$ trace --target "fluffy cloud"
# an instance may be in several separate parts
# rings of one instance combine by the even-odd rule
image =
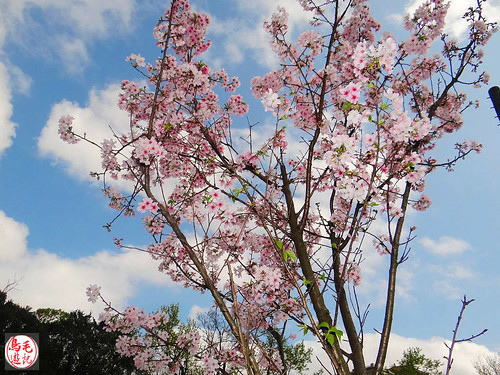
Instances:
[[[11,89],[9,83],[9,79],[6,65],[0,62],[0,157],[4,150],[8,148],[12,144],[12,140],[15,136],[15,130],[16,124],[10,120],[12,115],[12,105],[10,102],[12,98],[11,93]]]
[[[84,35],[90,35],[94,37],[101,37],[117,30],[115,28],[118,24],[122,30],[128,28],[130,25],[136,4],[134,0],[110,0],[104,1],[86,0],[75,2],[71,2],[56,0],[45,0],[59,9],[61,14],[67,14],[66,22],[76,28],[78,32]]]
[[[424,355],[429,358],[440,360],[442,364],[441,370],[445,372],[445,364],[443,357],[447,355],[448,351],[444,343],[450,344],[449,340],[439,337],[433,337],[429,339],[420,339],[400,336],[396,334],[392,334],[390,340],[388,353],[386,361],[386,367],[390,367],[401,359],[405,350],[412,347],[416,347],[421,348]],[[481,357],[485,355],[495,355],[487,347],[470,342],[457,343],[454,347],[452,373],[455,375],[469,375],[474,373],[474,363]],[[376,359],[379,340],[379,335],[375,333],[369,333],[364,335],[364,348],[365,360],[367,364],[374,363]],[[330,362],[321,348],[319,343],[314,341],[305,341],[306,346],[313,348],[313,355],[318,357],[322,363],[326,364]],[[310,372],[321,369],[320,362],[313,359],[309,369]]]
[[[464,36],[467,31],[467,23],[461,18],[470,6],[474,6],[475,4],[469,0],[450,0],[450,7],[446,19],[446,23],[445,32],[456,38],[460,38]],[[484,13],[489,21],[494,22],[498,22],[500,19],[500,4],[489,1],[484,4]],[[406,8],[406,12],[412,14],[423,1],[421,0],[411,0]]]
[[[466,255],[472,248],[470,244],[465,241],[455,238],[447,236],[442,236],[437,241],[424,237],[419,242],[427,251],[437,256],[431,258],[430,262],[427,263],[425,280],[432,283],[432,290],[449,300],[460,299],[463,295],[465,290],[469,290],[471,283],[477,281],[477,273],[475,270],[475,262]],[[440,262],[444,257],[448,260],[446,264]]]
[[[444,343],[451,344],[450,340],[439,337],[433,337],[429,339],[421,339],[404,337],[396,334],[392,334],[389,346],[389,351],[386,364],[391,365],[398,362],[402,356],[404,351],[411,347],[419,347],[428,358],[441,360],[442,365],[441,370],[445,371],[443,357],[448,355],[448,350]],[[454,375],[468,375],[474,373],[473,363],[481,356],[485,354],[494,354],[487,347],[470,342],[465,342],[456,344],[453,354],[454,360],[452,370]],[[366,337],[367,357],[371,361],[375,361],[379,337],[378,334],[368,334]]]
[[[457,262],[452,262],[454,263],[443,265],[432,265],[427,268],[432,274],[435,279],[433,286],[433,290],[442,295],[449,300],[456,300],[462,298],[465,290],[469,290],[468,285],[477,279],[475,279],[476,274],[470,269]],[[466,263],[470,266],[470,262]]]
[[[8,67],[10,86],[14,94],[18,93],[22,95],[29,95],[33,81],[32,82],[32,78],[22,71],[19,67],[9,64]]]
[[[3,0],[0,9],[3,15],[2,19],[10,30],[12,32],[18,23],[23,23],[27,32],[32,25],[28,23],[38,24],[39,20],[32,15],[44,12],[44,17],[49,17],[50,21],[59,25],[64,25],[71,28],[78,34],[90,37],[97,38],[107,36],[112,31],[116,31],[113,25],[120,24],[122,29],[128,28],[131,22],[135,9],[135,0],[109,0],[105,1],[85,0],[74,2],[63,0]],[[40,38],[44,35],[38,35]]]
[[[68,73],[76,75],[82,73],[83,69],[89,65],[90,59],[87,47],[85,43],[82,39],[74,38],[70,38],[66,36],[61,38],[59,44],[60,48],[57,49],[57,53],[60,60]]]
[[[64,258],[42,249],[32,250],[27,247],[27,237],[29,232],[27,226],[6,216],[4,212],[0,210],[0,288],[4,288],[9,282],[18,281],[17,287],[8,294],[17,303],[35,308],[49,307],[63,309],[67,311],[77,309],[87,311],[91,309],[100,310],[105,306],[101,303],[95,306],[88,302],[85,293],[86,287],[90,284],[96,284],[101,286],[101,291],[108,301],[112,301],[113,306],[120,308],[126,305],[128,299],[134,296],[138,289],[138,283],[143,288],[145,284],[167,287],[175,287],[167,276],[157,271],[157,263],[145,253],[134,251],[101,251],[88,256],[76,259]]]
[[[378,309],[382,309],[385,307],[387,294],[388,271],[390,263],[390,257],[388,254],[382,255],[377,252],[372,243],[371,239],[368,237],[364,239],[362,246],[363,252],[363,259],[360,265],[361,266],[362,280],[356,291],[365,305],[370,304],[371,308]],[[406,302],[414,302],[415,281],[421,263],[416,259],[411,258],[399,266],[398,270],[397,285],[396,291],[398,300],[400,299]],[[380,217],[370,225],[370,232],[374,234],[381,234],[387,232],[387,222]],[[407,215],[407,220],[411,221],[414,212],[409,211]],[[403,238],[407,237],[406,229],[403,234]]]
[[[421,239],[420,242],[426,249],[435,254],[446,256],[449,255],[454,255],[462,253],[467,250],[471,249],[471,246],[465,241],[457,239],[452,237],[446,236],[442,236],[436,241],[426,238]]]
[[[201,307],[197,305],[193,305],[190,310],[189,315],[188,314],[190,320],[195,320],[199,317],[197,316],[208,313],[210,311],[210,307]]]
[[[269,46],[269,35],[264,31],[263,26],[264,21],[269,20],[279,5],[285,7],[289,15],[289,35],[292,35],[298,25],[307,25],[310,17],[295,0],[282,0],[270,2],[265,0],[251,1],[237,0],[236,5],[240,16],[234,16],[230,19],[217,19],[211,16],[212,22],[209,31],[224,40],[224,62],[230,62],[239,63],[246,59],[251,58],[257,63],[265,67],[275,67],[278,61],[274,53]],[[210,57],[211,62],[216,66],[220,65],[220,60],[211,50]]]
[[[68,172],[72,175],[82,179],[88,178],[90,171],[102,171],[100,153],[95,145],[82,141],[77,144],[71,145],[64,143],[60,138],[58,132],[58,119],[64,115],[74,116],[73,127],[76,133],[87,135],[89,139],[99,144],[104,140],[113,137],[110,127],[119,134],[127,131],[129,122],[127,113],[119,109],[117,103],[121,85],[113,84],[102,90],[91,89],[88,103],[83,107],[76,103],[65,101],[55,104],[52,108],[49,118],[38,139],[38,148],[42,155],[50,157],[59,162],[63,162]]]
[[[113,0],[105,1],[83,0],[79,1],[49,0],[5,0],[0,3],[0,49],[7,40],[11,43],[15,43],[36,58],[61,63],[69,74],[81,74],[91,61],[88,55],[88,48],[95,40],[103,39],[109,36],[119,28],[121,35],[131,31],[133,25],[132,20],[136,7],[135,0]]]
[[[269,37],[262,27],[264,21],[269,19],[278,6],[284,6],[289,14],[289,25],[288,36],[292,38],[296,36],[299,27],[307,25],[311,14],[304,11],[296,0],[281,0],[272,2],[264,0],[249,1],[239,0],[235,2],[239,16],[234,16],[230,19],[219,19],[212,17],[210,32],[224,39],[224,61],[238,63],[253,56],[259,56],[253,60],[264,67],[275,67],[277,63],[277,58],[268,45]],[[447,25],[445,31],[455,38],[462,38],[467,30],[467,24],[461,17],[471,4],[470,0],[451,0],[451,4],[446,21]],[[496,22],[500,20],[500,6],[488,1],[484,6],[485,12],[489,21]],[[413,13],[424,0],[408,0],[405,9],[405,13]],[[209,54],[211,63],[216,66],[222,65],[218,54],[213,49]],[[403,14],[390,14],[386,17],[399,25],[402,19]]]
[[[38,149],[41,155],[52,159],[55,163],[60,164],[64,167],[67,173],[78,179],[95,181],[94,177],[90,177],[90,172],[102,172],[102,162],[100,150],[97,146],[102,144],[104,139],[112,139],[117,135],[130,134],[129,119],[127,112],[118,108],[118,96],[121,91],[120,84],[111,84],[102,90],[92,89],[89,94],[89,101],[83,106],[77,103],[64,100],[54,105],[51,110],[48,121],[42,130],[38,139]],[[91,143],[83,140],[75,144],[68,144],[61,140],[58,132],[59,118],[65,115],[75,117],[72,124],[74,132],[87,138]],[[118,188],[123,191],[132,192],[135,185],[133,181],[121,179],[115,181],[109,177],[106,181],[107,185]],[[162,188],[167,193],[174,187],[167,182]],[[155,187],[152,191],[160,195],[160,187]],[[120,154],[126,154],[125,150]]]
[[[25,48],[26,52],[36,55],[37,59],[44,58],[60,60],[68,73],[79,74],[90,62],[87,49],[89,43],[96,39],[108,36],[116,30],[116,25],[120,25],[120,29],[122,33],[131,27],[131,21],[135,7],[135,0],[114,0],[104,1],[84,0],[76,2],[61,0],[2,0],[0,4],[0,54],[3,55],[3,51],[6,42],[15,43]],[[12,91],[27,95],[32,80],[17,67],[11,64],[8,68],[5,62],[0,62],[0,156],[6,148],[10,146],[15,135],[16,124],[11,121],[12,111]],[[66,33],[61,33],[61,27],[65,29]],[[46,23],[42,24],[41,19],[45,19]],[[44,16],[40,17],[41,12]]]
[[[14,219],[7,217],[3,211],[0,211],[0,236],[2,243],[2,249],[0,253],[0,259],[2,264],[9,259],[16,257],[25,257],[27,249],[26,239],[29,232],[27,226],[22,223],[17,223]]]

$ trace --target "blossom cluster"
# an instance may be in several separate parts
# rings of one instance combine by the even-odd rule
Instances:
[[[227,102],[226,105],[227,110],[229,115],[235,114],[239,116],[243,116],[244,114],[248,112],[248,106],[243,100],[241,96],[242,95],[232,95]]]
[[[100,294],[100,289],[102,288],[97,286],[97,285],[94,284],[87,287],[86,295],[88,296],[88,301],[94,303],[96,302]]]
[[[153,138],[141,138],[135,142],[135,146],[134,155],[138,160],[140,162],[144,164],[149,165],[154,158],[160,157],[164,155],[164,150],[162,146]]]
[[[145,67],[146,65],[145,60],[144,56],[143,58],[140,54],[130,54],[126,59],[126,61],[132,61],[132,65],[135,67]]]
[[[159,208],[157,203],[155,202],[150,198],[144,198],[139,204],[137,210],[141,213],[146,213],[144,212],[149,211],[155,214],[158,209]]]
[[[172,3],[172,7],[166,11],[162,19],[154,29],[154,35],[159,46],[163,47],[167,38],[171,38],[174,52],[180,56],[183,61],[187,61],[188,56],[196,56],[201,54],[209,48],[210,42],[205,40],[210,19],[207,14],[193,12],[189,1],[185,0],[178,0]]]
[[[125,205],[125,199],[122,195],[122,194],[117,188],[113,187],[108,187],[104,189],[104,195],[107,196],[110,200],[109,207],[119,210],[121,210]]]
[[[70,144],[75,144],[75,143],[79,142],[79,140],[75,135],[73,131],[72,124],[74,117],[73,117],[69,115],[64,115],[66,116],[62,116],[59,120],[59,123],[58,132],[62,140]]]
[[[344,269],[344,265],[340,265],[339,269],[339,273],[342,275],[344,280],[353,282],[354,285],[357,286],[361,283],[362,278],[361,273],[361,267],[357,264],[351,262],[350,261]]]

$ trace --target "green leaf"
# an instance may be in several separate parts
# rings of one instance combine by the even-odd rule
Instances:
[[[327,280],[326,279],[326,275],[325,274],[321,274],[318,278],[323,281]]]
[[[309,282],[304,276],[303,281],[304,285],[306,285],[307,286],[311,284],[310,280]]]
[[[302,328],[303,333],[305,336],[308,332],[308,328],[306,324],[301,324],[297,327]]]
[[[338,338],[340,340],[343,335],[343,332],[338,329],[335,327],[331,327],[328,334],[334,333]]]
[[[340,342],[343,332],[336,328],[335,326],[331,327],[329,325],[327,322],[323,322],[317,325],[318,328],[325,328],[329,330],[325,333],[325,337],[329,344],[333,346],[335,341],[335,337],[337,337]]]
[[[323,322],[317,325],[319,326],[316,327],[321,328],[325,328],[329,329],[330,327],[328,323],[327,322]]]
[[[327,334],[326,337],[327,340],[332,347],[334,345],[335,337],[335,336],[331,334]]]
[[[278,239],[274,239],[275,242],[279,249],[281,250],[283,249],[283,245],[282,241],[281,241]]]
[[[283,253],[284,258],[285,262],[288,261],[288,258],[293,259],[291,260],[295,261],[297,260],[296,256],[294,252],[290,250],[285,250]]]

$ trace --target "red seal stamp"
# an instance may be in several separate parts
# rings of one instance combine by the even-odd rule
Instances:
[[[35,363],[39,354],[38,346],[35,340],[30,336],[22,334],[13,335],[6,343],[5,348],[5,354],[6,362],[15,369],[27,369]]]

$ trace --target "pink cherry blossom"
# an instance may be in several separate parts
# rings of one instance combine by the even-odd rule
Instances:
[[[212,44],[206,39],[210,20],[206,14],[195,12],[188,0],[174,0],[153,31],[160,58],[147,62],[140,54],[132,54],[127,58],[145,81],[123,80],[117,106],[128,114],[130,131],[96,143],[102,157],[102,173],[97,173],[111,206],[125,216],[143,213],[142,224],[153,239],[144,249],[158,263],[158,270],[180,285],[211,295],[227,326],[222,331],[229,336],[222,345],[208,344],[199,331],[179,333],[174,339],[162,326],[165,316],[150,313],[133,306],[119,312],[109,305],[103,316],[108,330],[121,333],[116,346],[119,353],[132,357],[137,368],[151,372],[179,372],[182,364],[159,347],[163,344],[178,348],[197,360],[205,373],[280,372],[286,368],[277,349],[261,342],[262,331],[281,333],[282,337],[294,338],[297,323],[312,334],[332,360],[334,372],[344,375],[366,371],[359,323],[353,318],[360,309],[344,299],[353,286],[361,287],[363,261],[368,250],[391,256],[384,259],[388,269],[396,269],[406,246],[403,229],[412,218],[407,214],[411,206],[419,212],[430,208],[431,200],[425,193],[427,176],[442,165],[450,169],[460,160],[482,148],[475,140],[457,143],[449,160],[437,161],[434,151],[444,137],[460,129],[464,122],[462,112],[473,104],[457,86],[467,78],[472,86],[486,83],[489,75],[478,70],[485,54],[480,49],[497,28],[483,17],[482,0],[464,16],[470,30],[467,42],[452,41],[443,32],[448,5],[442,0],[426,0],[403,23],[410,36],[401,42],[389,33],[380,33],[381,26],[371,15],[368,0],[347,1],[345,13],[338,2],[298,1],[311,19],[310,28],[296,30],[297,42],[290,41],[289,14],[282,6],[263,24],[279,66],[250,80],[252,95],[262,103],[251,111],[272,112],[275,117],[272,124],[253,123],[244,94],[239,92],[240,80],[210,66],[202,56]],[[72,116],[63,116],[59,121],[59,136],[72,144],[87,137],[74,133]],[[323,331],[334,322],[345,330],[346,340],[341,342]],[[127,192],[108,186],[108,176],[134,186]],[[380,358],[385,358],[390,329],[381,332]],[[86,289],[90,301],[97,301],[101,290],[94,285]],[[395,299],[395,278],[391,279],[386,295]],[[252,124],[247,129],[239,117],[247,114]],[[376,365],[379,373],[385,365],[379,360]],[[393,314],[389,303],[386,318]]]
[[[139,204],[137,208],[137,209],[140,213],[144,213],[147,211],[154,213],[158,210],[158,206],[156,202],[155,202],[150,198],[144,198]]]
[[[361,87],[359,83],[350,82],[346,87],[341,90],[342,95],[346,101],[355,104],[359,101],[361,94]]]
[[[133,61],[132,65],[133,64],[135,66],[144,67],[146,66],[145,59],[139,54],[130,54],[126,59],[126,61]]]
[[[97,300],[100,294],[100,289],[102,288],[97,286],[97,285],[94,284],[87,287],[86,295],[90,298],[88,298],[88,301],[93,303],[97,302]]]
[[[74,144],[80,141],[79,140],[73,132],[72,123],[74,119],[74,117],[67,115],[66,116],[62,116],[59,120],[59,125],[58,132],[62,140],[70,144]]]
[[[270,111],[274,112],[274,108],[275,110],[279,105],[280,104],[280,100],[278,94],[272,91],[272,89],[269,89],[267,93],[263,95],[262,101],[265,111]]]

